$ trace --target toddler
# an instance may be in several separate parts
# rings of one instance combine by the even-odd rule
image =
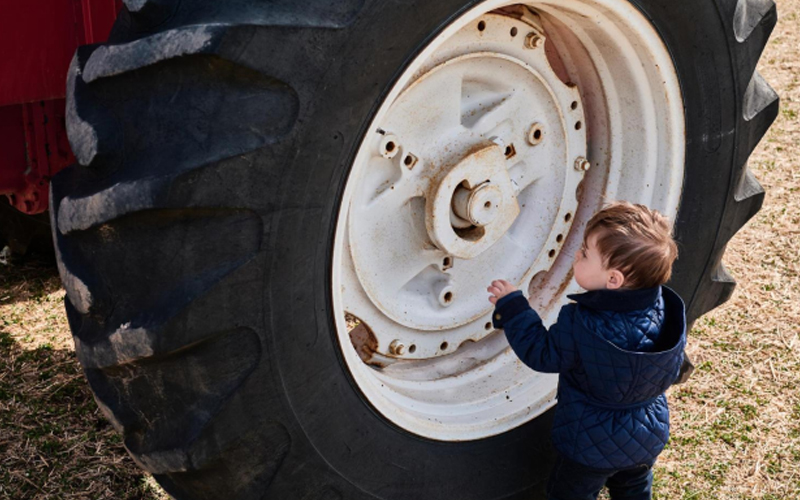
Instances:
[[[495,328],[503,328],[514,353],[526,364],[537,372],[560,373],[552,437],[558,455],[547,486],[548,498],[552,500],[596,499],[603,486],[607,486],[612,499],[651,499],[652,466],[669,438],[669,412],[664,392],[677,378],[682,364],[686,321],[683,301],[675,292],[663,285],[670,277],[677,250],[667,220],[654,209],[617,201],[595,214],[586,226],[583,243],[573,263],[575,281],[588,292],[569,296],[572,301],[561,309],[556,323],[547,329],[521,292],[505,280],[496,280],[489,286],[490,300],[496,307],[493,318]]]

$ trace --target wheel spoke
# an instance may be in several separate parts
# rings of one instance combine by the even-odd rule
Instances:
[[[507,119],[508,114],[504,111],[513,105],[516,100],[514,91],[505,84],[485,78],[472,76],[463,80],[461,87],[460,107],[461,111],[461,123],[464,127],[482,135]]]

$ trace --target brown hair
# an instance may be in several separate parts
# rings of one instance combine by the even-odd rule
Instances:
[[[667,219],[657,211],[642,205],[623,202],[612,202],[594,215],[587,224],[584,234],[584,245],[591,234],[597,234],[597,247],[606,268],[619,270],[624,276],[624,287],[632,289],[648,288],[666,283],[670,278],[673,264],[678,254],[677,246],[672,237],[670,225]]]

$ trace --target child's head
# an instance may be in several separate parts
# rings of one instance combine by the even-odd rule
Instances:
[[[576,280],[580,286],[587,290],[610,289],[637,289],[653,287],[666,283],[671,275],[672,265],[677,256],[677,247],[671,235],[671,230],[667,219],[658,212],[641,205],[624,202],[614,202],[595,214],[586,225],[583,245],[576,255],[573,267]]]

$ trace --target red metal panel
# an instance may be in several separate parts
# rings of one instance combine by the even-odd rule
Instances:
[[[101,42],[107,38],[121,4],[120,0],[0,0],[0,87],[0,195],[7,195],[11,204],[21,211],[32,214],[47,210],[49,181],[53,175],[74,161],[67,139],[64,119],[66,75],[70,61],[78,45]]]
[[[24,186],[23,176],[24,168],[8,168],[12,166],[20,166],[24,167],[26,163],[25,138],[22,106],[18,105],[0,108],[0,193],[8,193],[16,191]]]
[[[67,70],[77,45],[106,40],[117,13],[116,0],[0,0],[0,45],[3,49],[0,55],[0,106],[43,100],[63,98],[65,94],[65,83]]]
[[[33,214],[47,210],[48,200],[49,179],[57,172],[75,161],[69,147],[64,124],[65,100],[50,100],[0,108],[0,173],[0,193],[7,194],[10,204],[22,212]]]

